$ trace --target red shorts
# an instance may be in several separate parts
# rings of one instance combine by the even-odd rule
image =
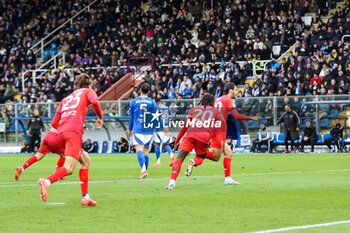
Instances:
[[[53,153],[60,154],[58,155],[64,154],[65,148],[64,149],[64,144],[58,142],[58,134],[54,132],[50,131],[44,138],[42,142],[38,151],[39,153],[46,154],[51,152]]]
[[[184,137],[181,142],[180,147],[180,149],[186,151],[186,152],[190,152],[194,149],[197,155],[201,155],[205,154],[208,150],[209,146],[208,144],[197,140],[192,138],[186,137]]]
[[[42,141],[38,150],[39,153],[46,154],[51,152],[51,150],[45,141]]]
[[[223,142],[224,140],[222,134],[226,134],[225,135],[227,134],[223,132],[220,134],[215,134],[214,137],[211,138],[211,148],[216,148],[220,150],[221,150],[223,146]]]
[[[82,149],[82,135],[78,133],[71,131],[67,131],[59,134],[58,135],[58,139],[59,143],[63,143],[64,146],[65,144],[65,153],[64,151],[65,156],[69,156],[74,158],[77,160],[79,160],[83,150]]]

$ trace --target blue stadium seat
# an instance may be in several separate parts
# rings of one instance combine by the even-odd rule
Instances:
[[[113,141],[112,144],[112,153],[115,153],[114,149],[116,146],[118,142],[119,141]]]
[[[300,121],[300,125],[301,127],[305,127],[306,125],[306,120],[302,119]]]
[[[94,149],[92,152],[97,153],[98,151],[99,146],[97,141],[93,141]]]
[[[284,144],[284,134],[282,133],[278,135],[276,143],[279,144]]]
[[[328,127],[330,123],[329,119],[327,118],[323,118],[320,123],[320,127]]]
[[[248,128],[249,127],[253,127],[251,126],[253,121],[248,121],[246,123]]]
[[[108,144],[109,146],[108,141],[103,141],[102,146],[102,153],[107,153],[108,149]]]
[[[323,135],[323,141],[326,139],[333,137],[330,135],[332,134],[327,133]]]
[[[15,131],[15,124],[10,124],[9,129],[8,127],[7,131]]]
[[[322,139],[322,136],[319,132],[317,135],[318,137],[318,141],[317,139],[316,144],[323,144],[324,143]]]
[[[43,54],[44,58],[49,58],[50,56],[50,51],[48,50],[44,50]]]
[[[268,122],[268,120],[261,120],[260,123],[264,123],[266,125]]]
[[[337,117],[338,115],[338,110],[336,109],[332,109],[330,113],[329,112],[328,117],[333,118],[333,117]]]
[[[274,142],[278,141],[277,140],[278,134],[274,133],[273,132]]]

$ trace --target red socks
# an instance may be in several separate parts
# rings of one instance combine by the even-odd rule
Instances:
[[[64,177],[67,176],[67,169],[65,167],[61,167],[57,169],[51,176],[47,178],[51,183],[51,184]]]
[[[24,163],[22,167],[24,168],[22,169],[25,169],[34,163],[38,161],[37,157],[35,156],[30,157],[25,163]]]
[[[231,175],[231,158],[229,158],[225,157],[223,161],[223,162],[225,177],[230,177]]]
[[[182,161],[180,160],[176,160],[174,165],[172,167],[171,179],[174,180],[176,180],[181,169]]]
[[[57,166],[56,171],[58,168],[63,166],[65,161],[65,157],[60,156],[58,161],[57,162]]]
[[[206,155],[206,159],[212,160],[213,158],[213,152],[209,151],[208,151]]]
[[[87,194],[88,194],[88,185],[89,177],[88,172],[89,174],[89,169],[80,169],[79,172],[80,181],[82,194],[83,196]]]
[[[204,159],[200,157],[197,156],[194,158],[195,164],[196,167],[202,164]]]

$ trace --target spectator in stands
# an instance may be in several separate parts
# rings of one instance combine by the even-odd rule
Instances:
[[[15,94],[13,87],[13,85],[9,82],[7,82],[5,87],[3,96],[0,96],[0,103],[4,103],[9,100],[13,100],[13,98]]]
[[[317,140],[318,140],[318,136],[317,135],[316,130],[311,123],[311,121],[307,121],[306,124],[306,126],[304,130],[304,134],[301,141],[301,152],[304,152],[304,145],[307,144],[311,144],[311,153],[314,152],[314,146]]]
[[[260,126],[259,132],[257,136],[257,139],[253,140],[251,151],[251,152],[255,152],[257,148],[257,152],[260,153],[261,151],[261,145],[267,145],[267,148],[266,153],[271,153],[272,151],[272,143],[274,139],[274,138],[270,130],[268,130],[265,124],[266,123],[261,123]]]
[[[95,148],[93,143],[92,143],[91,139],[87,139],[87,140],[84,146],[83,147],[84,151],[85,151],[89,153],[95,152]]]
[[[185,86],[181,84],[186,78],[189,89],[194,92],[186,97],[190,98],[202,96],[206,92],[215,93],[218,86],[213,83],[218,75],[224,84],[229,81],[245,84],[245,79],[253,74],[253,61],[257,68],[261,65],[259,60],[271,58],[272,46],[282,46],[282,51],[298,39],[303,42],[295,54],[289,53],[281,63],[274,58],[262,75],[268,89],[265,93],[259,83],[260,92],[254,92],[255,97],[267,94],[277,95],[294,94],[298,95],[323,93],[322,83],[327,93],[334,89],[336,94],[348,94],[349,76],[349,42],[341,40],[342,35],[349,34],[349,20],[348,14],[349,2],[345,3],[344,9],[331,15],[328,22],[317,21],[319,27],[306,31],[301,18],[306,12],[318,10],[313,1],[306,0],[303,7],[296,1],[283,2],[275,1],[271,10],[269,1],[247,1],[243,0],[224,5],[220,1],[213,1],[213,9],[203,9],[199,1],[152,1],[152,7],[144,11],[140,5],[140,1],[103,1],[97,8],[93,7],[81,17],[77,17],[73,25],[68,24],[50,46],[58,48],[45,50],[49,55],[44,58],[44,62],[58,50],[66,53],[67,64],[61,64],[60,67],[72,66],[74,70],[63,77],[57,72],[50,72],[40,81],[48,88],[42,93],[32,86],[31,73],[27,74],[28,81],[25,83],[28,99],[44,101],[43,93],[51,99],[60,100],[69,94],[69,88],[75,77],[86,67],[91,76],[98,81],[93,88],[100,94],[125,74],[126,70],[118,69],[108,78],[104,78],[110,70],[107,66],[124,65],[129,57],[154,57],[155,71],[146,80],[155,86],[155,95],[167,93],[169,99],[175,99],[177,92],[181,94]],[[4,9],[3,23],[0,22],[0,40],[5,41],[0,48],[1,72],[0,86],[9,82],[18,89],[22,85],[19,78],[24,71],[37,67],[37,55],[29,48],[89,3],[83,0],[78,3],[72,2],[42,1],[38,3],[25,0],[19,3],[10,1]],[[197,83],[197,77],[203,81],[203,85],[192,90],[192,83]],[[169,72],[161,65],[180,63],[176,68],[169,67]],[[165,82],[171,83],[172,88],[166,84],[167,90],[161,85]],[[252,95],[248,90],[243,96]],[[0,96],[4,97],[3,92],[0,87]],[[312,77],[316,77],[316,83],[312,82]],[[244,61],[241,67],[237,61]],[[43,18],[42,13],[47,13],[47,17]],[[301,37],[304,29],[305,36]]]
[[[252,109],[252,104],[250,100],[249,99],[245,99],[244,102],[244,103],[239,110],[241,113],[242,111],[242,114],[246,115],[250,115],[250,113]]]
[[[285,148],[285,153],[294,153],[294,141],[299,139],[299,127],[300,121],[299,117],[295,111],[292,111],[291,106],[287,104],[285,107],[285,111],[281,116],[278,121],[277,124],[282,124],[280,123],[284,122],[284,138]],[[291,151],[288,150],[289,142],[288,143],[289,139],[291,142]]]
[[[118,117],[119,116],[116,109],[114,108],[113,108],[111,113],[108,114],[108,116],[113,117]]]
[[[339,118],[336,118],[336,125],[332,127],[330,132],[331,136],[331,138],[328,138],[324,140],[324,142],[327,146],[329,149],[329,153],[334,152],[335,152],[331,146],[331,142],[333,141],[337,148],[340,153],[341,151],[341,147],[340,143],[343,138],[343,132],[344,126],[341,125],[340,122]]]
[[[114,150],[115,152],[120,153],[125,153],[130,152],[130,146],[128,142],[125,138],[121,137],[118,143],[115,145]]]
[[[5,123],[5,129],[7,130],[10,126],[11,119],[8,112],[4,112],[2,114],[0,111],[0,123]]]

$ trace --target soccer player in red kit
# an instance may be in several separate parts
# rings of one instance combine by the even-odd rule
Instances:
[[[38,182],[41,188],[41,197],[43,201],[47,201],[47,190],[50,185],[63,177],[72,174],[76,166],[78,161],[82,164],[84,164],[84,158],[81,157],[82,151],[82,141],[83,127],[86,115],[91,103],[98,117],[96,124],[97,128],[101,128],[103,126],[102,113],[101,107],[96,94],[91,88],[92,80],[87,74],[82,74],[77,76],[74,85],[75,91],[71,94],[63,99],[57,109],[56,113],[52,122],[52,126],[58,130],[58,142],[65,145],[65,155],[66,159],[64,165],[56,170],[55,173],[50,176],[46,179],[40,178]],[[93,206],[97,204],[89,197],[88,190],[88,169],[82,167],[79,172],[83,197],[82,198],[82,206]]]
[[[211,147],[216,148],[221,151],[222,145],[222,137],[220,132],[222,129],[226,129],[226,125],[225,120],[220,112],[214,108],[215,97],[210,94],[205,94],[198,106],[190,110],[186,118],[185,123],[176,140],[176,148],[182,136],[186,133],[181,142],[179,152],[176,160],[172,168],[171,179],[166,189],[172,190],[175,186],[176,180],[181,169],[181,166],[186,156],[194,149],[197,155],[196,159],[201,159],[205,158],[209,145],[211,139]]]
[[[225,95],[219,98],[215,102],[215,108],[221,112],[226,121],[230,112],[236,120],[251,120],[258,121],[261,117],[254,117],[246,116],[242,115],[237,112],[234,100],[237,94],[237,89],[235,84],[229,82],[225,85],[224,90]],[[223,131],[222,135],[223,147],[224,158],[223,163],[225,178],[224,185],[236,185],[241,184],[231,178],[231,169],[232,151],[229,146],[226,142],[226,137],[227,131]],[[221,157],[221,153],[215,153],[208,151],[206,155],[206,159],[209,159],[215,161],[219,161],[220,157]],[[189,169],[191,169],[191,166],[196,166],[200,165],[202,161],[198,160],[199,161],[189,161]]]
[[[57,163],[57,167],[56,169],[63,166],[65,160],[64,153],[64,146],[59,144],[58,145],[57,138],[58,134],[56,129],[52,128],[46,135],[43,140],[40,146],[36,155],[29,158],[21,167],[17,167],[15,175],[15,179],[18,180],[22,172],[31,165],[45,157],[46,154],[51,152],[60,155],[60,157]]]
[[[64,153],[65,148],[63,144],[58,143],[58,137],[57,130],[53,128],[46,134],[44,138],[36,155],[28,159],[21,167],[17,167],[15,175],[15,179],[17,180],[19,179],[22,172],[31,165],[39,161],[46,156],[46,154],[50,153],[51,152],[60,155],[59,160],[58,159],[56,170],[64,165],[65,160]],[[83,165],[87,168],[89,168],[90,163],[90,159],[88,155],[84,150],[83,153],[83,161],[88,162],[84,164]]]

